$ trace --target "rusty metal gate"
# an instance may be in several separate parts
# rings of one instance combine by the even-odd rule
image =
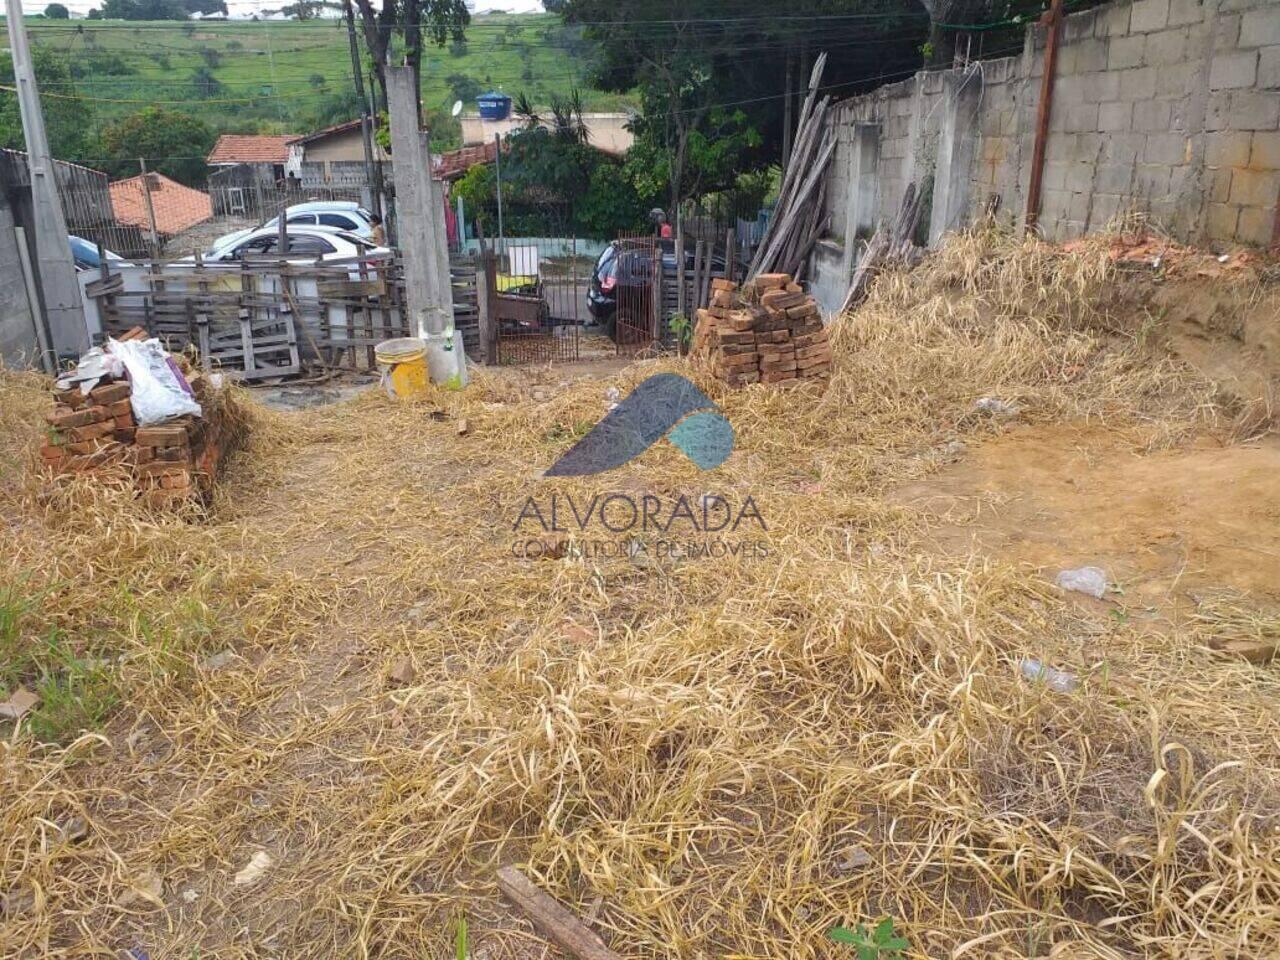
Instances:
[[[658,238],[649,235],[618,238],[614,243],[614,260],[610,266],[616,306],[613,333],[617,352],[621,355],[631,355],[653,348],[662,341],[663,254]]]
[[[513,238],[498,243],[495,254],[493,274],[489,281],[489,308],[493,315],[498,364],[534,364],[575,361],[579,359],[579,327],[584,306],[579,292],[586,280],[572,240],[568,250],[550,249],[533,240]]]

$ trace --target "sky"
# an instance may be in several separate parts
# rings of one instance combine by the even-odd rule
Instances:
[[[511,12],[542,12],[543,8],[540,0],[481,0],[470,4],[474,12],[483,12],[495,9]],[[275,9],[286,4],[288,0],[231,0],[227,0],[231,17],[247,17],[262,9]],[[101,5],[101,0],[59,0],[72,11],[82,14],[93,8]],[[50,0],[23,0],[23,10],[28,13],[38,13],[44,10]]]

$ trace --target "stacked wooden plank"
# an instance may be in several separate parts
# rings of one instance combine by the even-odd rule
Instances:
[[[726,280],[712,280],[711,306],[698,310],[691,354],[709,364],[713,372],[731,386],[740,387],[755,383],[772,384],[829,377],[831,364],[830,346],[818,306],[787,273],[760,274],[740,287]]]
[[[918,192],[914,183],[909,183],[905,189],[899,212],[892,224],[881,225],[862,252],[841,309],[841,314],[858,305],[867,295],[871,281],[881,270],[894,265],[914,266],[924,251],[915,246],[913,238],[922,214],[922,195]]]
[[[239,419],[229,395],[206,375],[190,370],[183,372],[203,410],[202,417],[183,416],[155,426],[137,426],[131,404],[132,391],[128,379],[103,379],[86,394],[77,386],[53,391],[54,409],[45,417],[50,429],[39,451],[40,465],[52,475],[83,474],[130,482],[150,504],[162,507],[210,497],[221,462],[240,436]]]
[[[808,94],[799,116],[794,148],[783,176],[778,199],[760,246],[748,272],[748,278],[771,273],[787,273],[798,279],[802,278],[812,246],[830,224],[824,210],[827,178],[825,172],[835,149],[835,139],[825,120],[831,98],[816,99],[826,59],[824,52],[816,59],[811,75]]]

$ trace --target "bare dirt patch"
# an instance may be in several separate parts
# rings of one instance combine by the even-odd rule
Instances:
[[[1250,444],[1226,446],[1207,436],[1185,447],[1144,453],[1134,437],[1098,424],[1054,424],[1017,428],[968,450],[962,459],[925,480],[898,487],[893,499],[923,511],[936,525],[931,533],[941,548],[952,554],[980,553],[1049,571],[1049,577],[1066,566],[1099,565],[1126,591],[1151,602],[1172,602],[1176,597],[1229,588],[1280,601],[1280,442],[1271,436]]]

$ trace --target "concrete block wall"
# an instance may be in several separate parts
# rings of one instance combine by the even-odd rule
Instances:
[[[14,220],[4,191],[0,189],[0,362],[9,367],[22,368],[38,364],[39,352],[32,311],[28,299],[25,277],[21,262]]]
[[[1280,192],[1280,0],[1125,0],[1071,15],[1064,22],[1047,143],[1039,224],[1046,238],[1064,241],[1104,227],[1113,217],[1130,209],[1144,213],[1185,243],[1270,244]],[[847,202],[858,132],[877,127],[880,139],[875,188],[875,221],[893,217],[907,182],[944,184],[949,198],[963,197],[969,219],[995,202],[1004,221],[1020,225],[1024,217],[1047,30],[1035,24],[1027,29],[1022,54],[957,70],[925,72],[835,105],[830,116],[838,139],[827,196],[834,242],[843,243],[856,204]],[[959,123],[946,112],[967,107],[957,92],[975,84],[981,88],[975,117]],[[954,137],[973,137],[972,143],[951,142]]]

